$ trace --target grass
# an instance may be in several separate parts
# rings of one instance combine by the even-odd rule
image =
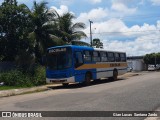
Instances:
[[[0,91],[3,90],[4,90],[17,89],[24,88],[22,87],[10,86],[0,86]]]

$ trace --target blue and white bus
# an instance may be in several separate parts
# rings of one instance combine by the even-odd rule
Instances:
[[[47,55],[46,82],[49,83],[62,83],[63,85],[67,85],[70,83],[85,83],[86,85],[90,84],[90,81],[102,78],[107,77],[111,79],[116,80],[118,75],[119,75],[123,74],[127,72],[126,53],[122,52],[114,51],[109,51],[102,49],[98,49],[90,47],[85,46],[65,45],[67,46],[62,46],[52,47],[47,49]]]

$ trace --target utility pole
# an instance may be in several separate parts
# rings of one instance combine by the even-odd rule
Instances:
[[[92,48],[92,35],[91,24],[94,22],[90,20],[89,19],[90,25],[90,42]]]
[[[156,52],[155,54],[155,69],[156,67],[157,61],[156,58],[157,60],[156,56]]]

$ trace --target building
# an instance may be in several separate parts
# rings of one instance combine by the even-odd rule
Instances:
[[[128,67],[132,68],[134,72],[135,71],[141,71],[146,70],[146,66],[143,59],[144,56],[130,56],[132,57],[127,57],[127,61]]]

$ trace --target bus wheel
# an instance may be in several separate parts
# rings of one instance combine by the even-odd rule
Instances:
[[[113,72],[113,76],[108,78],[110,79],[108,80],[115,81],[116,81],[118,76],[118,74],[117,70],[114,70]]]
[[[66,87],[70,84],[68,83],[62,83],[63,86]]]
[[[116,81],[118,76],[118,73],[115,69],[113,72],[113,80]]]
[[[90,86],[91,78],[91,74],[90,73],[86,73],[85,78],[84,84],[88,86],[89,84]]]

